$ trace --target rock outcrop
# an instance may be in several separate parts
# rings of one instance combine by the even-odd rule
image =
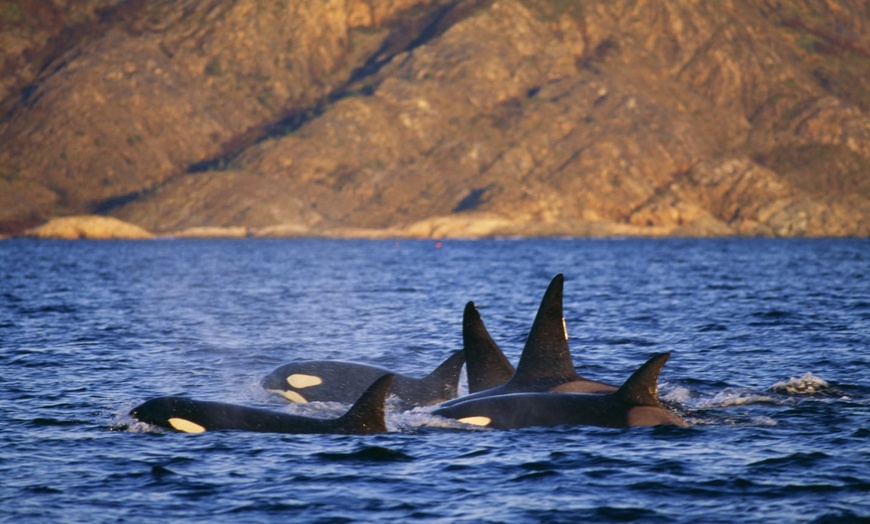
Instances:
[[[860,0],[833,2],[747,0],[719,3],[535,0],[464,1],[436,0],[277,2],[198,0],[149,2],[128,0],[100,19],[97,30],[47,66],[22,100],[3,101],[11,109],[0,124],[0,228],[10,233],[52,216],[86,212],[109,214],[160,233],[240,235],[447,236],[528,235],[737,235],[804,236],[870,235],[870,11]]]
[[[25,231],[22,236],[32,238],[73,240],[82,239],[94,239],[98,240],[115,239],[150,239],[155,235],[136,225],[128,223],[112,217],[85,215],[79,216],[70,216],[53,219],[42,225]]]

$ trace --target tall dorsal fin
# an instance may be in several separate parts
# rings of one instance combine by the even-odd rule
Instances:
[[[659,406],[657,389],[659,373],[670,356],[670,353],[661,353],[655,355],[634,372],[617,391],[613,394],[619,397],[624,401],[634,406]]]
[[[352,434],[370,434],[383,433],[387,431],[384,417],[385,413],[384,404],[394,378],[394,374],[385,374],[374,382],[357,400],[348,411],[337,420],[338,432]]]
[[[458,350],[453,353],[426,377],[422,379],[421,390],[432,391],[444,398],[448,399],[456,397],[458,393],[458,385],[462,367],[466,359],[464,351]]]
[[[474,303],[470,301],[465,306],[462,331],[469,393],[473,393],[501,385],[507,382],[514,374],[514,368],[491,337],[485,327],[478,311]]]
[[[580,378],[575,371],[567,340],[567,335],[563,315],[563,293],[564,275],[558,274],[552,280],[545,293],[527,339],[514,375],[510,382],[514,385],[521,385],[526,382],[546,378],[558,383],[579,380]]]

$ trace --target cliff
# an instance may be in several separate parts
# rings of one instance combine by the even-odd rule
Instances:
[[[82,2],[77,18],[64,12],[42,20],[19,7],[13,35],[6,11],[31,2],[0,1],[0,29],[20,52],[7,54],[0,129],[0,232],[16,233],[54,216],[90,213],[114,216],[159,234],[186,230],[186,234],[383,236],[582,235],[750,235],[801,236],[870,234],[870,5],[860,0],[812,1],[735,0],[730,2],[567,0],[392,0],[333,0],[328,2],[229,0]]]

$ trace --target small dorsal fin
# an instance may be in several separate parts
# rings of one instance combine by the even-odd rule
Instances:
[[[501,385],[507,382],[514,374],[514,368],[491,337],[485,327],[478,311],[474,303],[470,301],[465,306],[462,331],[469,393],[473,393]]]
[[[461,350],[455,351],[433,371],[429,375],[422,379],[422,383],[420,387],[421,391],[432,391],[436,394],[448,399],[456,397],[458,393],[458,385],[462,367],[465,362],[465,353]]]
[[[618,390],[613,394],[633,406],[659,406],[657,389],[659,373],[670,356],[670,353],[661,353],[653,356],[632,374]]]
[[[545,293],[524,347],[511,384],[519,385],[545,377],[556,382],[566,382],[580,379],[575,370],[568,344],[563,312],[563,293],[564,275],[558,274],[552,280]]]
[[[341,433],[354,434],[370,434],[383,433],[387,431],[384,417],[385,413],[384,404],[394,378],[394,374],[385,374],[374,382],[357,400],[347,412],[336,421]]]

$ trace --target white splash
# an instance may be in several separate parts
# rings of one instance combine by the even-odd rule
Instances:
[[[766,416],[756,416],[751,418],[751,424],[757,426],[766,426],[770,427],[778,425],[778,422],[774,419],[770,417]]]
[[[661,399],[667,402],[671,402],[681,404],[687,404],[689,401],[692,395],[688,388],[678,386],[660,395]]]
[[[113,431],[119,429],[131,433],[165,433],[167,430],[158,426],[153,425],[139,421],[131,417],[127,417],[127,418],[115,423],[112,427]]]
[[[770,390],[776,393],[791,395],[801,395],[838,394],[837,390],[829,385],[828,382],[814,375],[810,372],[806,372],[803,376],[798,378],[792,376],[788,381],[778,382],[771,386]]]

